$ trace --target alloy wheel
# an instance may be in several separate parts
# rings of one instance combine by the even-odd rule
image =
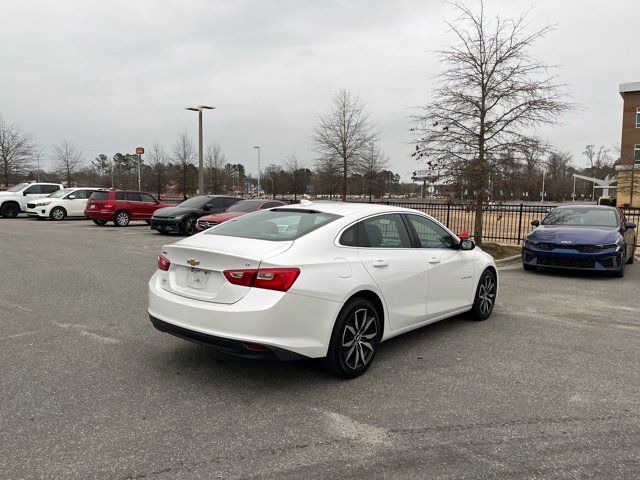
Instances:
[[[192,235],[195,233],[195,229],[196,219],[194,218],[189,218],[184,222],[184,226],[183,229],[185,234],[188,235]]]
[[[488,315],[492,310],[494,305],[496,293],[496,283],[491,274],[486,274],[480,285],[478,290],[479,310],[482,315]]]
[[[60,208],[54,208],[52,212],[51,213],[52,218],[55,220],[63,220],[65,216],[65,212]]]
[[[119,212],[116,216],[116,223],[120,226],[126,226],[129,222],[129,215],[125,212]]]
[[[342,335],[341,341],[343,360],[348,367],[353,370],[357,370],[368,365],[372,358],[375,352],[375,340],[378,334],[378,319],[366,308],[362,308],[355,311],[346,323]]]

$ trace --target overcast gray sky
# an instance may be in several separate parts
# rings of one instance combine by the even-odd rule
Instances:
[[[156,1],[147,0],[103,1],[1,0],[0,5],[0,115],[33,134],[49,158],[54,144],[66,138],[83,151],[86,162],[100,153],[132,152],[136,146],[148,146],[157,141],[170,151],[180,131],[197,138],[197,113],[185,111],[184,106],[202,103],[217,106],[217,110],[205,113],[204,142],[219,142],[231,163],[243,162],[251,173],[257,170],[255,145],[262,146],[262,165],[281,162],[293,151],[310,166],[314,158],[310,137],[319,114],[329,108],[332,95],[340,88],[349,88],[365,102],[381,135],[381,143],[393,170],[405,177],[419,165],[410,157],[408,116],[414,107],[427,102],[439,66],[432,52],[454,41],[442,19],[453,17],[451,6],[438,0],[354,1],[231,1],[209,0]],[[622,101],[617,91],[620,82],[640,81],[640,69],[637,60],[639,0],[485,0],[485,9],[490,15],[513,16],[530,7],[534,27],[557,23],[557,29],[536,45],[535,56],[559,67],[559,82],[570,84],[573,100],[585,108],[562,118],[563,126],[541,130],[538,134],[559,148],[571,152],[577,163],[584,163],[582,152],[586,144],[613,146],[620,143]]]

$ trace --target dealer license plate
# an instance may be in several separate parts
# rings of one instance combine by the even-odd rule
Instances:
[[[196,269],[191,269],[187,275],[187,287],[197,290],[204,290],[206,286],[208,278],[208,272],[204,270]]]

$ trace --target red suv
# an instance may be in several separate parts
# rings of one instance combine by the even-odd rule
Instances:
[[[104,225],[109,221],[113,221],[116,226],[123,227],[128,225],[131,220],[143,220],[149,222],[153,214],[157,209],[165,207],[173,206],[173,204],[163,203],[159,201],[152,195],[146,192],[139,191],[119,190],[97,190],[92,194],[87,203],[83,214],[97,225]]]

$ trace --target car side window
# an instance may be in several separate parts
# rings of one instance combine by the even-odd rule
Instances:
[[[341,238],[342,245],[354,246],[370,248],[411,248],[411,242],[409,234],[400,215],[398,214],[389,214],[372,217],[364,220],[351,227],[344,232]]]
[[[43,193],[40,185],[35,185],[28,187],[24,192],[27,194],[39,194]]]
[[[156,203],[156,201],[154,197],[152,195],[143,193],[141,195],[140,193],[141,201],[149,203]]]
[[[116,200],[120,200],[121,201],[125,200],[125,192],[116,192]]]
[[[55,192],[59,190],[60,189],[58,185],[41,185],[41,193],[45,193],[50,194]]]
[[[141,202],[142,200],[141,194],[136,192],[125,192],[125,198],[127,201],[136,202]]]
[[[281,206],[282,205],[278,202],[265,202],[260,208],[260,210],[272,208],[279,206]]]
[[[70,194],[75,196],[75,199],[84,199],[88,198],[88,194],[92,193],[91,192],[84,190],[78,190],[69,194],[66,198],[68,199]]]
[[[212,210],[219,210],[223,208],[223,199],[221,198],[214,198],[207,202],[207,206]]]
[[[421,248],[453,248],[455,244],[453,237],[443,228],[434,222],[426,218],[415,215],[408,215],[411,223],[419,239]]]
[[[224,208],[227,208],[233,205],[238,202],[238,199],[232,198],[224,198],[223,201]]]

